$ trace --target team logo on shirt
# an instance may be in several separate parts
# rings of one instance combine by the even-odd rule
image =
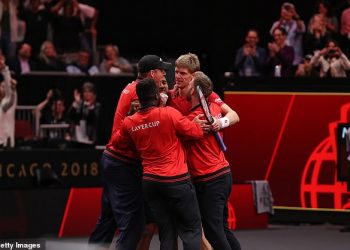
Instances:
[[[139,131],[137,130],[142,130],[154,127],[158,127],[160,123],[160,121],[153,121],[153,122],[142,124],[135,126],[131,128],[132,132]]]
[[[130,91],[126,89],[125,89],[121,92],[124,94],[129,94]]]
[[[215,101],[217,103],[221,103],[222,102],[221,98],[216,98]]]

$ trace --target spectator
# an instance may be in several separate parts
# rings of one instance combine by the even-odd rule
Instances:
[[[14,58],[16,53],[16,49],[17,43],[21,38],[20,29],[20,20],[18,20],[17,14],[18,0],[0,0],[0,48],[5,57],[8,59]],[[23,29],[22,32],[23,34]]]
[[[97,141],[98,129],[98,125],[100,117],[101,105],[96,100],[96,96],[95,87],[91,82],[86,82],[82,87],[82,96],[77,89],[74,92],[74,101],[68,111],[68,117],[72,123],[73,127],[73,138],[79,142],[89,144],[95,144]]]
[[[306,55],[303,60],[298,66],[295,76],[300,77],[319,77],[319,73],[317,73],[317,69],[312,66],[311,61],[312,55],[308,54],[310,55]]]
[[[38,57],[38,70],[49,71],[64,71],[64,65],[62,61],[59,58],[57,54],[56,49],[53,43],[49,41],[45,41],[42,45],[40,51],[40,53]]]
[[[51,12],[55,15],[53,20],[53,24],[54,38],[53,40],[55,45],[60,53],[70,53],[79,51],[81,48],[80,36],[83,31],[83,26],[80,17],[80,12],[77,0],[60,0],[51,8]]]
[[[30,5],[26,7],[22,5],[19,12],[20,18],[25,21],[26,25],[26,31],[24,41],[32,46],[34,57],[38,56],[40,49],[41,44],[48,39],[49,12],[42,3],[41,0],[31,0]]]
[[[342,52],[338,45],[338,44],[335,40],[331,40],[327,42],[326,47],[314,55],[310,63],[314,66],[320,66],[320,77],[346,77],[346,71],[350,69],[350,62],[346,55]]]
[[[303,57],[303,33],[305,33],[305,26],[304,22],[300,18],[300,17],[297,13],[294,5],[288,2],[282,3],[280,20],[274,22],[270,30],[270,34],[272,35],[275,29],[281,27],[285,30],[287,34],[286,38],[286,45],[293,47],[294,49],[295,56],[293,60],[293,65],[296,67],[301,61]]]
[[[338,30],[338,22],[337,18],[333,15],[331,11],[331,7],[328,1],[324,0],[320,0],[319,2],[318,0],[316,7],[316,11],[314,15],[311,18],[308,25],[308,31],[311,32],[315,28],[311,26],[315,25],[320,24],[321,26],[330,37],[334,37],[337,34]]]
[[[341,31],[340,29],[341,36],[341,40],[343,48],[345,48],[347,56],[350,56],[350,4],[349,7],[344,10],[341,15]]]
[[[322,49],[325,47],[326,43],[330,38],[330,33],[327,32],[326,24],[325,23],[323,17],[319,14],[316,15],[315,14],[311,20],[310,20],[308,32],[306,33],[305,40],[305,52],[309,54],[314,54],[314,52]]]
[[[62,95],[62,92],[58,89],[50,89],[47,93],[45,100],[44,100],[38,104],[35,110],[36,111],[36,115],[40,115],[40,123],[45,124],[51,124],[68,123],[68,121],[65,114],[65,108],[64,99]]]
[[[257,31],[251,28],[247,33],[245,39],[246,43],[244,44],[242,48],[238,49],[236,54],[234,67],[239,76],[259,76],[263,75],[263,71],[266,64],[266,53],[265,49],[257,46],[259,40],[259,36]]]
[[[84,73],[89,75],[93,75],[99,73],[99,70],[97,66],[95,65],[91,65],[90,60],[90,53],[86,50],[81,50],[78,55],[78,61],[66,67],[66,71],[69,73],[75,74],[78,73]]]
[[[110,44],[105,46],[103,55],[104,59],[102,61],[100,65],[100,72],[103,73],[110,73],[115,74],[132,72],[133,70],[131,64],[125,58],[121,57],[120,56],[119,52],[119,48],[114,45]]]
[[[286,45],[287,32],[281,26],[273,31],[273,35],[274,41],[268,44],[269,53],[268,64],[270,75],[280,76],[284,77],[289,76],[293,76],[293,69],[294,51],[293,47]],[[276,72],[277,67],[280,72]]]
[[[8,67],[5,63],[5,57],[0,53],[0,71],[3,77],[3,81],[0,84],[0,148],[5,147],[14,147],[15,141],[14,143],[15,121],[15,111],[17,104],[16,81],[12,80],[10,72]]]
[[[32,49],[30,45],[28,43],[25,43],[21,44],[19,49],[18,52],[18,56],[9,62],[9,66],[11,70],[15,71],[16,74],[20,74],[27,73],[31,71],[36,70],[36,64],[31,58],[32,53]]]
[[[78,6],[80,13],[80,18],[83,25],[83,29],[84,29],[83,33],[81,35],[81,44],[82,48],[90,52],[90,53],[95,52],[92,50],[96,50],[96,43],[97,31],[96,27],[98,16],[99,13],[97,9],[89,5],[80,3],[79,2]]]

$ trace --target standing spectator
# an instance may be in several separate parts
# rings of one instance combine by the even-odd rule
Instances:
[[[78,2],[77,0],[60,0],[51,8],[51,12],[55,15],[53,19],[54,43],[57,49],[61,53],[70,53],[79,51],[81,48],[80,36],[83,31],[83,26],[80,17],[80,12]]]
[[[40,51],[40,53],[38,57],[38,70],[47,71],[64,71],[64,65],[62,61],[59,58],[57,54],[56,49],[53,43],[49,41],[45,41],[42,45]]]
[[[304,22],[300,18],[300,17],[297,13],[294,5],[288,2],[282,3],[280,20],[274,22],[270,30],[270,34],[273,35],[275,29],[282,27],[286,32],[286,45],[290,46],[294,48],[295,56],[293,60],[293,65],[296,67],[301,61],[303,57],[303,34],[306,30]]]
[[[350,56],[350,4],[349,7],[344,10],[341,15],[341,31],[340,29],[342,47],[345,48],[345,54],[346,52],[347,56]]]
[[[273,31],[273,37],[274,41],[272,43],[268,43],[269,55],[268,64],[270,75],[280,76],[284,77],[289,76],[293,76],[293,69],[294,51],[293,47],[286,45],[287,32],[281,26]],[[280,72],[276,72],[278,66]]]
[[[100,65],[100,72],[103,73],[113,73],[111,74],[128,73],[133,71],[132,67],[128,60],[122,57],[120,57],[119,48],[114,45],[110,44],[105,46],[103,56],[104,57]]]
[[[346,77],[346,71],[350,69],[350,62],[346,55],[342,52],[338,45],[338,43],[334,40],[329,40],[327,45],[324,49],[315,54],[310,63],[314,66],[320,66],[320,77]]]
[[[94,84],[87,82],[82,85],[82,94],[80,94],[78,90],[74,90],[74,101],[68,111],[68,117],[72,123],[73,127],[73,138],[79,142],[89,144],[96,144],[98,137],[98,127],[100,119],[101,106],[96,99],[97,97]]]
[[[257,46],[259,40],[259,36],[257,31],[251,28],[247,33],[245,39],[246,43],[244,44],[242,48],[238,49],[236,54],[234,68],[236,72],[238,72],[238,76],[259,76],[263,75],[263,71],[266,63],[266,53],[265,49]]]
[[[20,18],[25,21],[26,25],[26,31],[24,41],[32,46],[33,54],[35,57],[39,54],[42,43],[48,39],[49,14],[49,12],[42,3],[41,0],[31,0],[29,6],[25,7],[26,6],[21,6],[19,14]]]
[[[310,21],[309,24],[308,30],[305,37],[305,52],[309,54],[314,54],[314,51],[320,50],[324,48],[331,35],[330,34],[327,30],[326,24],[325,20],[321,14],[315,14]]]
[[[5,57],[8,59],[14,58],[16,53],[16,47],[17,43],[20,39],[19,28],[20,23],[18,19],[17,14],[18,0],[0,0],[0,48]]]
[[[0,148],[5,147],[14,147],[15,141],[14,142],[15,124],[15,111],[17,104],[16,81],[12,80],[10,72],[8,67],[5,63],[5,57],[0,53],[0,71],[3,77],[3,81],[0,84]]]
[[[338,32],[338,20],[336,16],[334,16],[331,10],[331,7],[328,1],[324,0],[319,0],[316,5],[316,9],[315,13],[311,18],[308,25],[308,30],[312,29],[311,25],[312,26],[314,22],[319,22],[323,25],[324,25],[325,30],[330,36],[334,38],[334,37]],[[319,20],[314,20],[315,18]]]
[[[90,52],[90,53],[94,53],[96,49],[96,43],[97,31],[96,26],[98,18],[99,13],[97,9],[89,5],[81,3],[79,3],[78,6],[80,12],[80,16],[83,27],[83,32],[81,35],[81,44],[82,48]]]
[[[86,50],[80,50],[78,56],[78,61],[69,65],[66,67],[66,71],[73,74],[80,73],[84,73],[89,75],[93,75],[99,73],[99,70],[97,66],[90,63],[90,53]]]
[[[21,44],[19,49],[18,52],[18,56],[15,58],[9,61],[9,66],[11,70],[15,71],[16,74],[20,74],[27,73],[31,71],[36,70],[36,64],[31,58],[32,53],[32,49],[30,45],[28,43],[24,43],[22,44]]]

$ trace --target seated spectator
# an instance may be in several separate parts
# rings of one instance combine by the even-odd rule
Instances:
[[[9,66],[11,70],[15,71],[16,74],[20,74],[27,73],[31,71],[36,70],[36,64],[31,58],[32,53],[32,49],[30,45],[28,43],[24,43],[22,44],[21,44],[19,49],[18,52],[18,56],[15,58],[9,61]]]
[[[38,70],[49,71],[64,71],[64,67],[65,68],[63,63],[59,58],[57,54],[56,49],[53,43],[49,41],[45,41],[42,45],[40,51],[40,53],[38,57]]]
[[[78,90],[74,90],[74,101],[68,111],[68,117],[72,123],[73,127],[73,139],[79,142],[89,144],[95,144],[97,141],[98,130],[98,126],[100,118],[101,105],[96,100],[96,96],[95,87],[91,82],[86,82],[82,87],[82,94],[80,94]]]
[[[342,52],[338,45],[338,44],[335,40],[331,40],[327,42],[326,47],[314,55],[311,60],[311,64],[315,67],[320,66],[320,77],[346,77],[346,71],[350,69],[350,62],[346,55]]]
[[[293,47],[295,55],[293,61],[293,65],[296,67],[301,61],[303,57],[303,33],[305,33],[305,26],[304,22],[300,18],[300,17],[297,13],[294,5],[288,2],[282,3],[280,20],[274,22],[270,30],[270,33],[272,36],[275,29],[281,27],[285,30],[287,35],[286,38],[286,45]]]
[[[271,76],[272,75],[285,77],[289,76],[293,76],[293,69],[294,51],[293,47],[286,45],[287,32],[283,28],[279,27],[273,31],[273,37],[274,41],[268,44],[269,53],[268,62],[268,68]],[[277,67],[280,72],[276,72]]]
[[[60,0],[49,10],[54,14],[53,23],[54,38],[53,39],[55,45],[60,53],[67,53],[76,52],[81,49],[80,35],[82,34],[83,30],[83,25],[81,21],[80,16],[79,4],[77,0]]]
[[[0,84],[0,148],[5,147],[14,147],[15,141],[14,142],[15,124],[15,111],[17,104],[16,81],[12,80],[10,72],[8,67],[5,63],[5,57],[0,53],[0,71],[3,77],[3,81]]]
[[[266,53],[265,49],[257,46],[259,40],[259,36],[257,31],[251,28],[247,33],[245,39],[246,43],[237,51],[235,59],[234,67],[234,71],[237,72],[239,76],[262,76],[266,65]]]
[[[317,72],[316,68],[312,66],[311,61],[312,55],[306,55],[303,60],[298,66],[295,76],[300,77],[319,77],[319,73]]]
[[[26,25],[26,31],[24,41],[32,46],[33,52],[32,54],[37,57],[40,51],[40,47],[44,41],[48,39],[49,16],[49,12],[45,6],[43,5],[41,0],[31,0],[28,6],[21,5],[19,11],[19,15],[21,19],[25,21]]]
[[[78,73],[84,73],[89,75],[93,75],[99,73],[99,70],[97,66],[95,65],[91,65],[90,60],[90,54],[89,52],[85,50],[81,50],[78,55],[78,61],[66,67],[66,71],[69,73],[75,74]]]
[[[120,56],[118,47],[110,44],[111,45],[106,45],[104,49],[103,59],[100,65],[100,72],[103,73],[108,73],[115,74],[132,72],[132,67],[130,63],[125,58],[121,57]]]

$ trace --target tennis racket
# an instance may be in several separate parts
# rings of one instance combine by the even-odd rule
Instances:
[[[200,86],[197,86],[197,92],[201,107],[204,114],[207,120],[210,124],[212,124],[214,123],[214,119],[211,114],[208,104],[204,95],[202,91]],[[214,135],[222,151],[224,152],[228,149],[227,148],[224,143],[222,138],[219,133],[220,132],[214,132]]]

